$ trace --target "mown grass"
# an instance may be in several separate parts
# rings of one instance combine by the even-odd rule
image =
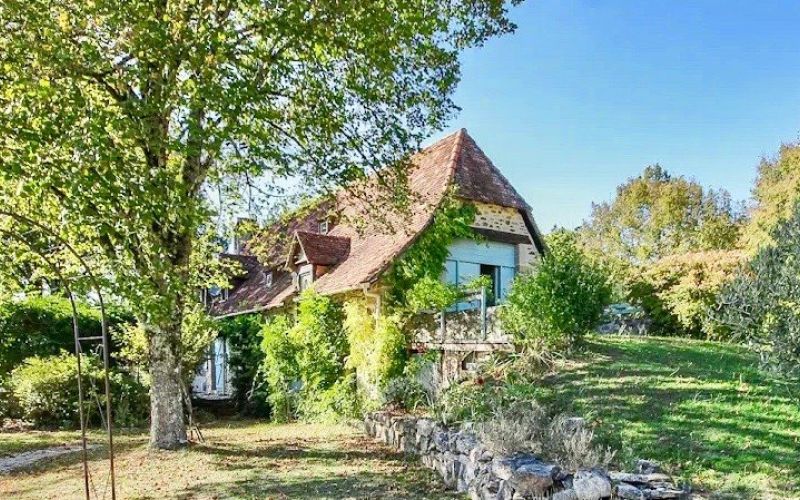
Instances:
[[[689,481],[710,498],[800,498],[800,389],[774,379],[758,370],[756,358],[744,349],[733,345],[676,338],[633,337],[589,337],[585,353],[561,363],[536,391],[536,396],[555,410],[585,416],[597,425],[596,434],[599,441],[620,451],[617,461],[626,466],[635,458],[650,458],[660,461],[675,475]]]
[[[301,499],[334,498],[452,498],[451,494],[443,491],[440,479],[412,458],[407,458],[363,437],[360,430],[346,426],[298,424],[277,425],[248,421],[219,422],[204,429],[206,442],[178,452],[158,452],[147,449],[147,435],[143,432],[121,434],[118,440],[117,466],[118,498],[158,499],[165,498],[297,498]],[[32,469],[0,477],[0,498],[63,499],[81,498],[83,493],[82,472],[79,453],[43,462]],[[40,447],[75,442],[76,432],[69,441],[66,433],[9,433],[0,435],[0,454]],[[105,482],[105,450],[97,450],[91,454],[94,486],[102,498]],[[101,435],[93,434],[92,441],[101,441]]]

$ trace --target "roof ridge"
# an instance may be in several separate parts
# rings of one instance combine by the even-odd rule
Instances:
[[[461,128],[455,133],[456,137],[454,142],[449,161],[448,183],[446,184],[450,185],[454,179],[456,170],[461,162],[464,140],[465,136],[467,136],[467,132],[465,128]]]
[[[316,236],[321,237],[332,238],[345,240],[349,240],[352,238],[345,236],[339,236],[335,235],[316,232],[312,231],[300,230],[295,230],[295,234],[300,234]]]

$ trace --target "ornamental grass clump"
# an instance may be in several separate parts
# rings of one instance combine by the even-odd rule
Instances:
[[[532,400],[515,402],[505,407],[497,408],[488,420],[477,425],[477,429],[482,441],[494,452],[503,455],[511,455],[519,453],[529,453],[553,462],[570,471],[575,471],[582,468],[607,467],[616,454],[609,448],[604,448],[594,443],[594,431],[587,427],[583,419],[561,415],[551,418],[542,406]]]

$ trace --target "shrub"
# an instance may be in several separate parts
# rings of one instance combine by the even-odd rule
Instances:
[[[355,392],[355,377],[348,372],[345,362],[349,347],[343,325],[344,314],[341,306],[309,289],[302,293],[298,304],[296,321],[292,323],[284,316],[275,317],[264,326],[262,347],[265,357],[263,365],[269,392],[268,399],[271,405],[274,419],[283,421],[298,417],[307,420],[326,420],[354,415],[360,410]]]
[[[53,296],[32,296],[21,300],[8,300],[0,301],[0,374],[7,374],[26,358],[33,356],[45,356],[57,354],[62,350],[74,350],[74,344],[71,303],[67,298]],[[101,324],[99,310],[79,301],[78,306],[78,325],[82,336],[96,336],[101,334]],[[131,319],[111,308],[108,312],[110,325],[122,323]]]
[[[430,400],[429,395],[421,383],[413,378],[406,376],[402,376],[390,379],[383,389],[381,401],[382,405],[408,411],[415,411],[419,408],[430,404]]]
[[[361,404],[356,389],[355,373],[349,373],[334,382],[328,387],[324,388],[315,387],[311,390],[302,390],[298,402],[298,416],[305,421],[327,422],[359,418],[361,414]]]
[[[473,380],[469,380],[449,386],[440,396],[431,409],[435,418],[446,425],[463,422],[474,422],[486,420],[495,409],[503,405],[503,399],[505,395],[502,385],[491,381],[485,381],[477,378]]]
[[[356,371],[360,383],[370,396],[373,396],[384,387],[388,380],[402,374],[406,358],[406,339],[399,325],[400,321],[397,316],[381,316],[376,320],[372,313],[362,301],[352,300],[344,304],[344,325],[350,350],[346,366]]]
[[[6,378],[0,380],[0,423],[6,419],[13,419],[20,418],[22,415],[19,403],[10,385],[10,381],[7,376]]]
[[[800,380],[800,300],[798,293],[800,286],[800,204],[797,204],[791,218],[778,224],[771,234],[774,243],[761,249],[720,293],[716,318],[730,329],[735,338],[746,341],[759,352],[766,367],[791,379]]]
[[[10,382],[11,389],[19,403],[22,417],[38,426],[49,427],[79,427],[80,423],[78,412],[77,363],[74,355],[63,351],[59,355],[44,357],[35,356],[27,359],[12,372]],[[137,425],[146,420],[149,410],[147,389],[126,374],[115,371],[110,374],[115,425],[126,426]],[[84,391],[84,413],[90,424],[100,424],[99,405],[105,412],[104,382],[102,364],[96,357],[83,355],[81,359]]]
[[[482,440],[488,448],[497,453],[507,455],[524,452],[538,454],[542,452],[542,435],[548,421],[546,412],[537,402],[531,401],[529,402],[513,404],[508,407],[500,407],[496,409],[488,420],[478,425],[477,428]]]
[[[652,322],[651,330],[662,335],[682,335],[712,339],[723,339],[728,337],[727,328],[715,320],[710,313],[720,289],[730,278],[742,261],[743,253],[739,251],[721,251],[713,251],[689,253],[669,256],[661,259],[644,269],[630,286],[630,299],[643,307]]]
[[[581,338],[584,333],[596,325],[611,296],[611,288],[602,269],[587,258],[578,248],[573,233],[560,232],[552,235],[548,243],[550,250],[543,258],[535,273],[521,275],[516,278],[509,293],[506,304],[501,311],[501,319],[504,329],[513,334],[520,345],[536,348],[571,345]]]
[[[262,329],[262,349],[264,353],[263,367],[268,387],[268,401],[270,405],[273,420],[281,422],[289,421],[297,417],[296,382],[299,378],[299,370],[295,358],[295,347],[289,339],[290,321],[286,316],[280,315],[272,318],[266,322]]]
[[[268,392],[261,369],[264,355],[261,348],[262,342],[262,317],[257,314],[247,314],[223,319],[218,321],[219,335],[229,340],[230,350],[228,360],[231,373],[231,380],[234,391],[233,396],[240,412],[246,415],[259,416],[268,416]]]
[[[549,458],[569,470],[575,471],[582,468],[591,468],[598,467],[607,468],[616,454],[610,447],[603,448],[594,443],[594,431],[585,425],[583,419],[570,417],[563,415],[558,415],[549,424],[544,440],[544,454]]]

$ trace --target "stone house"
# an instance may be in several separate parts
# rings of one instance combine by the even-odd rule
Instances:
[[[477,211],[472,227],[481,238],[452,241],[442,279],[450,283],[466,283],[480,275],[489,276],[492,290],[459,304],[450,311],[432,313],[418,323],[410,348],[416,352],[435,350],[442,353],[434,378],[437,384],[446,384],[470,368],[489,351],[514,349],[510,339],[498,327],[495,317],[495,307],[503,301],[516,274],[530,270],[544,250],[544,245],[529,206],[464,129],[442,139],[413,156],[407,168],[408,184],[413,202],[409,215],[389,214],[384,222],[362,216],[370,201],[343,190],[332,198],[273,225],[265,231],[273,240],[256,235],[234,254],[224,256],[241,263],[241,273],[232,280],[232,288],[212,301],[211,312],[216,318],[252,313],[268,315],[291,306],[300,291],[310,286],[323,295],[359,295],[366,299],[375,313],[380,312],[383,295],[381,279],[392,263],[406,251],[432,223],[434,212],[448,193],[474,205]],[[216,342],[224,352],[211,351],[203,373],[195,383],[196,393],[225,394],[225,388],[218,389],[213,380],[224,380],[225,362],[221,357],[228,348],[224,343]],[[252,249],[260,245],[259,258],[254,257]]]

